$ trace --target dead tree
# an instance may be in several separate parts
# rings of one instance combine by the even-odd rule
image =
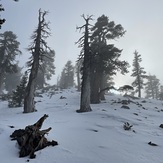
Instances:
[[[45,15],[47,15],[47,13],[46,11],[42,12],[39,10],[39,19],[38,27],[34,32],[33,36],[31,38],[33,39],[33,43],[31,45],[28,49],[32,54],[32,59],[26,64],[30,67],[31,67],[28,84],[27,84],[24,102],[24,113],[34,112],[35,110],[34,93],[35,95],[36,84],[37,76],[39,68],[40,63],[42,60],[45,53],[47,53],[47,51],[51,51],[51,49],[47,46],[47,42],[44,40],[51,34],[46,30],[49,30],[49,22],[48,24],[45,20]]]
[[[91,111],[90,102],[90,75],[91,57],[91,53],[89,43],[89,21],[92,20],[92,16],[87,16],[87,18],[86,19],[84,15],[81,17],[83,17],[86,23],[86,24],[81,27],[77,27],[77,29],[82,30],[83,28],[85,29],[84,36],[81,37],[78,42],[80,47],[83,47],[81,54],[83,58],[83,63],[82,72],[83,74],[82,79],[81,94],[80,105],[80,109],[76,111],[79,112],[87,112]]]
[[[36,151],[40,150],[46,147],[51,145],[54,146],[59,144],[56,141],[52,140],[53,141],[48,141],[46,137],[45,138],[45,134],[49,134],[47,133],[53,128],[49,127],[49,128],[44,130],[40,130],[44,121],[44,120],[49,116],[45,114],[45,115],[38,120],[35,124],[27,126],[23,129],[16,130],[9,136],[13,139],[10,140],[17,140],[17,142],[20,148],[19,157],[24,157],[29,155],[31,159],[36,157],[35,152]]]

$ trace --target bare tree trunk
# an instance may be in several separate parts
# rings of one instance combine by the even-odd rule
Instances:
[[[24,113],[34,112],[35,110],[35,104],[34,99],[35,93],[36,83],[37,75],[39,67],[39,51],[34,57],[33,65],[32,66],[31,73],[29,77],[29,81],[27,85],[25,93],[24,106]],[[36,47],[36,52],[38,51]]]
[[[95,76],[91,78],[91,103],[94,104],[100,103],[99,93],[100,91],[100,80],[99,73],[96,72],[93,76]]]
[[[0,93],[2,93],[3,85],[4,76],[2,72],[0,72]]]
[[[138,97],[141,98],[141,88],[140,79],[141,81],[139,74],[138,77]]]
[[[83,79],[82,87],[81,91],[81,95],[80,110],[77,112],[87,112],[91,111],[90,102],[90,81],[89,83],[90,79],[89,72],[88,72],[84,75],[83,73],[83,76],[85,76]]]
[[[80,66],[78,66],[77,69],[77,85],[78,91],[81,91],[81,87],[80,74]]]
[[[27,87],[26,87],[24,103],[24,113],[28,113],[36,111],[35,110],[35,105],[34,98],[35,94],[36,80],[38,68],[38,65],[39,67],[38,63],[34,63],[33,65],[36,65],[32,67],[31,73],[29,77],[29,81]]]
[[[101,76],[100,88],[100,93],[99,94],[100,98],[99,96],[100,100],[106,100],[105,97],[105,91],[101,91],[102,90],[105,88],[105,83],[104,85],[105,79],[105,77],[103,73]]]
[[[89,59],[90,61],[89,54],[86,54],[89,56],[85,56],[84,59],[84,63],[83,78],[81,92],[80,108],[80,110],[76,112],[87,112],[91,111],[90,102],[90,64]]]

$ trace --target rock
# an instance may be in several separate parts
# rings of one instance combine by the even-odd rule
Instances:
[[[159,124],[161,125],[158,127],[163,128],[163,124]]]
[[[130,109],[130,107],[125,105],[122,105],[121,108],[126,109]]]
[[[153,143],[150,141],[148,144],[152,146],[159,146],[157,144]]]

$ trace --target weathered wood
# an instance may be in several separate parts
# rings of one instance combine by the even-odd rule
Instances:
[[[40,150],[46,147],[51,145],[53,146],[58,145],[57,141],[51,140],[53,141],[48,141],[46,137],[45,139],[45,134],[49,134],[47,133],[53,128],[49,127],[48,129],[40,130],[44,121],[44,120],[49,116],[45,114],[45,115],[40,118],[35,124],[31,125],[25,127],[25,129],[19,129],[14,131],[10,136],[12,139],[10,140],[17,140],[17,142],[20,147],[19,157],[24,157],[29,155],[31,159],[36,157],[35,152],[36,151]]]

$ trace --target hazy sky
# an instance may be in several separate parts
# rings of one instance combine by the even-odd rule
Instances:
[[[80,37],[82,35],[76,30],[76,26],[80,26],[85,23],[81,16],[82,14],[89,15],[94,15],[94,21],[90,22],[90,23],[94,24],[99,16],[103,14],[109,17],[109,20],[113,21],[117,24],[121,24],[127,32],[124,37],[115,41],[115,44],[118,48],[123,49],[121,59],[126,60],[132,65],[134,56],[133,53],[136,49],[141,55],[143,60],[141,66],[145,68],[146,72],[157,76],[163,85],[163,75],[162,71],[163,65],[163,49],[162,51],[163,43],[163,0],[19,0],[19,2],[14,2],[11,0],[0,0],[6,11],[1,13],[1,18],[5,18],[6,22],[2,27],[1,32],[8,31],[12,31],[18,36],[18,40],[21,44],[20,48],[23,53],[21,60],[21,64],[22,66],[31,55],[25,50],[31,42],[30,37],[38,23],[38,11],[41,7],[42,10],[50,11],[46,19],[50,21],[51,34],[52,34],[48,41],[50,47],[55,50],[56,54],[55,60],[56,74],[53,78],[54,83],[56,83],[56,79],[62,70],[67,61],[70,60],[75,64],[77,58],[80,50],[75,43]],[[130,84],[135,79],[130,77],[130,73],[124,76],[118,75],[116,77],[116,83],[119,87],[124,84]],[[131,66],[130,72],[131,74],[132,67]]]

